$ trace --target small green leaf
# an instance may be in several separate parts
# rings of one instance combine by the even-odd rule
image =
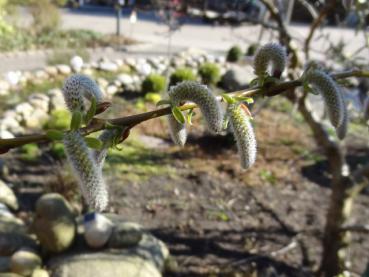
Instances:
[[[259,78],[254,78],[256,79],[251,80],[249,86],[250,84],[250,88],[251,87],[257,86],[259,82]]]
[[[225,117],[223,121],[222,128],[223,130],[227,130],[229,122],[229,118],[227,116],[226,119]]]
[[[192,118],[195,114],[196,113],[192,110],[194,109],[190,109],[187,114],[187,123],[188,121],[189,125],[192,125]]]
[[[46,136],[51,140],[62,140],[64,135],[65,134],[61,131],[57,130],[49,130],[47,131],[46,132]]]
[[[72,117],[70,127],[71,130],[78,130],[80,127],[82,123],[82,113],[79,111],[74,111]]]
[[[229,104],[234,104],[236,102],[234,98],[231,96],[227,94],[224,93],[221,95],[224,101],[225,102]]]
[[[101,149],[103,144],[102,143],[100,140],[92,137],[85,137],[84,139],[88,147],[99,150]]]
[[[175,118],[179,123],[184,124],[185,122],[185,118],[182,113],[180,109],[179,108],[175,106],[176,107],[172,107],[172,113]]]
[[[254,103],[254,102],[253,98],[241,96],[238,96],[234,97],[234,99],[240,102],[242,101],[248,103],[246,104],[250,104]]]
[[[157,107],[163,105],[168,105],[166,104],[170,105],[171,104],[170,100],[164,99],[159,101],[156,103],[156,105]]]
[[[97,103],[95,98],[92,98],[91,103],[91,105],[85,116],[84,120],[86,125],[87,124],[88,124],[95,115],[96,113]]]

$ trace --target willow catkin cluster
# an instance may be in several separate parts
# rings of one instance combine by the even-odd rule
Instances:
[[[255,136],[253,128],[250,122],[250,117],[243,109],[239,103],[230,104],[227,109],[227,113],[229,120],[230,126],[236,140],[241,163],[241,166],[245,169],[249,168],[255,163],[257,150],[257,145]]]
[[[102,175],[102,171],[99,169],[91,152],[88,148],[81,133],[78,131],[68,131],[65,135],[63,140],[67,157],[74,171],[75,175],[78,179],[82,193],[89,205],[98,211],[102,211],[107,207],[108,201],[108,193]]]
[[[66,104],[70,111],[75,111],[77,110],[84,111],[85,109],[84,97],[90,100],[93,98],[95,99],[97,103],[101,102],[103,97],[100,89],[98,85],[93,80],[86,76],[81,74],[75,74],[68,78],[65,82],[62,90]]]
[[[98,211],[102,211],[107,207],[108,201],[108,192],[102,176],[102,163],[106,154],[105,149],[98,155],[94,154],[88,147],[81,133],[77,131],[72,130],[65,133],[63,140],[65,147],[66,154],[77,178],[83,195],[90,207],[91,207]],[[87,76],[76,74],[67,79],[63,87],[63,93],[66,104],[71,113],[78,111],[82,112],[86,110],[84,101],[84,97],[90,100],[94,98],[98,104],[102,99],[102,94],[96,83]]]
[[[341,90],[339,94],[341,96],[341,100],[343,104],[343,118],[341,124],[336,128],[336,132],[337,136],[340,140],[343,140],[345,137],[347,133],[349,117],[347,107],[347,105],[342,92]]]
[[[273,77],[280,78],[286,66],[287,62],[287,54],[285,48],[277,43],[268,43],[257,50],[254,59],[254,66],[255,74],[259,76],[263,76],[268,70],[269,66],[271,66],[271,74]]]
[[[324,100],[328,115],[331,123],[335,128],[339,128],[344,121],[345,113],[347,114],[346,107],[344,104],[342,93],[339,87],[333,79],[327,74],[321,70],[317,69],[312,70],[308,71],[304,79],[313,86],[322,96]]]

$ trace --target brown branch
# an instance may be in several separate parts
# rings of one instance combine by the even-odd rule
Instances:
[[[124,117],[111,119],[104,119],[94,118],[88,126],[80,129],[83,135],[85,136],[95,132],[103,130],[107,128],[109,124],[117,125],[118,126],[131,128],[145,121],[160,117],[171,113],[171,109],[167,107],[139,114],[132,115]],[[253,88],[229,93],[230,96],[241,96],[250,97],[260,95],[270,97],[275,96],[300,86],[302,85],[302,80],[294,80],[292,81],[285,81],[266,88]],[[0,139],[0,153],[4,153],[11,149],[30,143],[38,143],[50,141],[45,132],[42,134],[27,135],[9,139]],[[352,70],[344,72],[331,74],[331,76],[337,79],[341,79],[351,77],[369,77],[369,71]],[[180,107],[182,111],[197,108],[195,104],[189,103],[191,104],[186,104]],[[222,97],[217,97],[218,101],[222,101]]]
[[[313,22],[310,27],[310,30],[304,44],[304,50],[306,57],[306,59],[309,59],[309,54],[311,41],[317,28],[321,25],[324,20],[334,9],[336,4],[336,0],[331,0],[333,1],[330,1],[324,6],[319,14],[319,15]]]
[[[344,232],[348,232],[346,231],[352,232],[365,233],[369,233],[369,224],[364,225],[360,225],[356,224],[357,225],[345,225],[340,228],[341,231]]]

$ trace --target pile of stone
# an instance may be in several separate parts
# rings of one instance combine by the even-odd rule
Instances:
[[[17,218],[14,214],[19,208],[16,196],[10,187],[1,181],[0,186],[0,276],[23,276],[42,277],[53,276],[62,277],[119,276],[152,277],[161,276],[169,255],[168,249],[162,242],[143,230],[140,225],[124,221],[119,215],[90,213],[83,216],[75,215],[70,205],[60,194],[52,193],[43,195],[37,202],[32,222],[27,227],[21,219]]]

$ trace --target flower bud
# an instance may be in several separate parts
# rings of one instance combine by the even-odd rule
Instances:
[[[257,50],[254,59],[254,69],[256,75],[261,76],[267,73],[268,67],[271,66],[271,74],[273,77],[280,78],[286,66],[287,62],[287,56],[285,48],[277,43],[268,43]]]
[[[181,124],[181,123],[177,121],[173,115],[168,115],[167,117],[170,135],[172,140],[176,145],[183,146],[185,145],[187,138],[187,133],[185,124]]]

